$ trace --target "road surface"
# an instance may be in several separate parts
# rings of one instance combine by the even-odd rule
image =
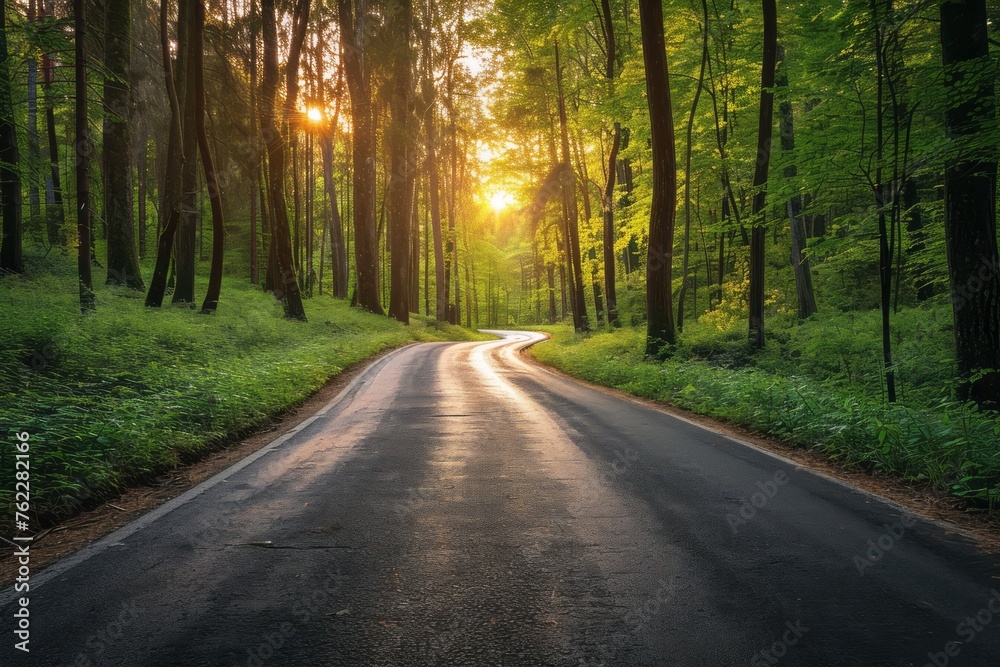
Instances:
[[[1000,665],[1000,568],[963,538],[859,490],[653,408],[575,383],[521,360],[518,351],[542,336],[508,331],[496,342],[423,344],[403,348],[374,363],[317,416],[249,458],[84,551],[32,577],[29,654],[14,650],[15,605],[9,590],[0,599],[3,634],[0,665],[94,665],[188,667],[382,665],[804,665]]]

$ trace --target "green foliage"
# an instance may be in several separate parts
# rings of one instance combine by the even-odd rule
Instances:
[[[879,395],[866,392],[857,375],[879,372],[873,355],[864,352],[878,349],[864,333],[874,328],[862,319],[838,330],[837,319],[815,321],[775,337],[780,352],[760,360],[746,353],[745,337],[737,342],[730,333],[710,333],[706,328],[683,337],[675,356],[661,363],[643,360],[644,331],[630,328],[583,337],[575,335],[566,327],[549,327],[554,339],[533,347],[536,358],[580,378],[771,434],[789,443],[824,452],[835,460],[938,490],[965,499],[970,506],[995,511],[1000,507],[1000,416],[978,412],[975,405],[940,396],[929,398],[929,387],[909,392],[899,404],[886,404]],[[952,372],[943,361],[937,368],[932,361],[944,336],[933,331],[942,325],[922,310],[901,315],[903,325],[914,329],[908,337],[926,334],[912,366],[902,363],[902,377],[933,386]],[[792,356],[796,363],[780,363],[778,355]],[[816,364],[800,362],[802,354],[809,354]],[[821,345],[820,338],[835,336]]]
[[[97,288],[97,312],[85,317],[78,315],[72,266],[67,259],[43,262],[32,256],[29,266],[32,277],[7,276],[0,279],[0,316],[6,324],[0,332],[0,418],[7,431],[0,442],[0,478],[13,480],[13,432],[31,433],[32,509],[46,516],[63,515],[116,492],[128,484],[192,460],[271,421],[286,409],[303,401],[346,366],[389,348],[417,340],[470,339],[484,336],[415,316],[411,327],[349,308],[347,304],[324,296],[308,300],[308,323],[287,321],[273,297],[237,279],[226,279],[219,313],[208,316],[188,308],[144,309],[142,295],[123,288]],[[0,516],[11,508],[12,483],[0,485]]]

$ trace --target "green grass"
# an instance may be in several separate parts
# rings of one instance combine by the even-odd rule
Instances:
[[[119,288],[97,287],[97,313],[79,315],[73,267],[64,257],[46,260],[33,256],[28,277],[4,276],[0,283],[0,420],[6,430],[0,448],[0,489],[0,514],[10,514],[13,498],[15,433],[26,431],[31,435],[31,499],[33,513],[46,520],[70,514],[127,486],[212,451],[263,424],[309,397],[344,367],[386,349],[413,341],[493,338],[417,316],[408,328],[390,319],[364,313],[326,295],[306,300],[307,323],[286,320],[275,298],[236,278],[225,279],[219,311],[208,316],[186,307],[144,308],[142,294]]]
[[[644,330],[626,329],[578,336],[567,327],[541,327],[553,334],[552,340],[534,346],[533,352],[540,361],[580,378],[773,435],[790,444],[820,450],[836,460],[926,486],[965,499],[971,508],[1000,509],[1000,419],[994,414],[981,414],[973,407],[942,394],[931,398],[929,392],[913,391],[905,400],[890,406],[882,400],[877,379],[874,390],[844,376],[842,371],[822,370],[802,359],[779,363],[774,351],[752,358],[740,342],[744,359],[736,360],[734,343],[720,334],[715,355],[707,353],[711,337],[703,332],[682,343],[673,358],[660,362],[643,359]],[[804,325],[817,330],[798,334],[804,341],[815,341],[828,324],[822,320]],[[832,339],[822,353],[834,359],[845,340]],[[772,347],[788,350],[787,344]]]

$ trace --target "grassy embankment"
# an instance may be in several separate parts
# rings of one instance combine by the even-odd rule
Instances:
[[[661,362],[643,358],[644,330],[628,328],[582,336],[563,326],[538,328],[554,334],[551,341],[534,346],[533,352],[539,360],[580,378],[766,433],[791,444],[822,451],[835,460],[930,487],[966,500],[970,507],[1000,510],[1000,419],[954,399],[949,378],[954,377],[948,314],[942,308],[902,311],[896,319],[897,371],[903,399],[891,406],[884,401],[879,360],[877,313],[859,313],[848,320],[841,314],[818,316],[801,325],[774,319],[766,350],[753,354],[746,349],[745,334],[739,324],[722,332],[710,322],[691,323],[671,358]]]
[[[482,338],[481,334],[419,318],[408,328],[386,318],[363,313],[325,295],[306,300],[308,323],[287,321],[274,298],[238,279],[225,279],[218,314],[208,316],[186,307],[144,308],[142,293],[102,286],[97,288],[97,313],[79,316],[74,265],[65,258],[31,258],[28,277],[0,277],[0,419],[4,429],[0,453],[0,516],[12,512],[15,432],[30,433],[32,511],[47,520],[69,514],[124,487],[210,452],[262,425],[309,397],[345,366],[410,341]]]

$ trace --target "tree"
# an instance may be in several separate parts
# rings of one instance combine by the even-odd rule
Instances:
[[[606,171],[606,177],[602,200],[603,226],[603,250],[605,285],[608,325],[619,326],[616,284],[616,259],[614,249],[616,235],[614,210],[618,155],[620,150],[622,129],[620,122],[616,120],[613,125],[612,141],[608,156]],[[609,98],[615,96],[615,87],[616,65],[619,55],[610,3],[610,0],[601,0],[601,11],[598,15],[604,39],[605,57],[605,77],[607,81]]]
[[[21,185],[11,86],[6,24],[7,3],[3,2],[0,12],[0,197],[2,197],[2,229],[3,237],[0,246],[0,272],[5,271],[20,273],[24,271],[22,252],[22,230]]]
[[[986,0],[943,0],[940,5],[940,35],[948,98],[945,119],[946,134],[955,151],[945,168],[945,233],[955,326],[956,353],[959,371],[963,381],[962,394],[983,407],[1000,408],[1000,262],[998,255],[995,211],[997,164],[994,147],[987,138],[996,119],[994,89],[989,58]]]
[[[764,260],[766,233],[763,218],[765,208],[773,124],[773,110],[777,41],[777,21],[775,0],[762,0],[764,30],[757,149],[754,175],[753,222],[750,252],[749,336],[751,347],[764,348]]]
[[[437,161],[437,135],[436,128],[437,114],[436,93],[432,76],[433,68],[431,42],[431,26],[432,0],[427,0],[423,24],[423,56],[422,101],[425,106],[424,119],[426,150],[425,170],[428,180],[428,194],[435,260],[435,317],[438,322],[447,322],[447,294],[440,200],[440,177]]]
[[[279,283],[275,285],[275,295],[284,302],[286,317],[305,321],[306,317],[292,259],[287,208],[284,191],[285,165],[284,139],[278,130],[276,122],[276,101],[278,78],[276,15],[274,0],[262,0],[262,31],[264,48],[262,94],[261,128],[268,155],[271,236]],[[301,47],[301,39],[297,36],[304,33],[308,18],[308,0],[298,0],[295,18],[293,43]],[[289,76],[289,87],[293,86],[292,81],[293,77]],[[295,52],[296,68],[298,56]]]
[[[367,22],[370,18],[366,0],[337,0],[341,42],[345,71],[351,102],[353,137],[353,218],[355,236],[356,300],[358,306],[377,314],[383,313],[380,297],[379,280],[378,244],[376,232],[375,132],[372,103],[372,65],[365,48],[370,37]]]
[[[158,239],[156,261],[145,303],[146,307],[161,307],[164,298],[174,239],[181,215],[181,198],[182,194],[179,173],[185,160],[183,134],[183,119],[178,89],[185,76],[186,69],[179,54],[176,73],[172,62],[168,28],[169,0],[160,0],[159,26],[160,30],[160,45],[166,89],[170,108],[170,126],[165,174],[161,192],[161,208],[160,213],[162,230]]]
[[[803,196],[794,193],[786,202],[791,235],[791,252],[790,259],[795,278],[798,315],[801,320],[806,319],[818,311],[813,288],[809,260],[806,254],[806,234],[803,210]],[[785,68],[781,66],[776,75],[776,88],[786,91],[786,97],[779,103],[779,131],[781,150],[791,155],[795,149],[794,120],[792,102],[787,96],[788,76]],[[783,177],[794,182],[797,176],[797,167],[792,156],[789,164],[785,167]],[[778,44],[777,51],[777,62],[783,63],[784,49]]]
[[[413,56],[410,42],[412,6],[410,0],[398,0],[398,5],[390,18],[390,58],[392,73],[392,89],[390,95],[391,124],[388,129],[388,148],[390,155],[390,170],[387,196],[390,234],[390,286],[389,315],[408,325],[411,306],[409,301],[411,264],[411,214],[414,184],[411,130],[412,97],[411,74]]]
[[[682,280],[678,300],[677,330],[683,332],[683,325],[686,297],[689,280],[689,265],[691,222],[691,196],[693,137],[694,124],[701,93],[704,86],[705,76],[709,58],[709,34],[710,30],[707,0],[702,0],[703,17],[702,32],[702,51],[700,68],[686,130],[685,178],[684,193],[684,243],[682,271]]]
[[[647,319],[646,354],[651,357],[661,355],[676,342],[672,306],[672,266],[675,214],[677,193],[674,133],[665,45],[661,0],[639,0],[642,45],[650,123],[653,179],[646,269],[647,285]]]
[[[89,191],[89,176],[91,153],[92,148],[88,128],[88,100],[86,58],[86,0],[74,0],[75,54],[76,131],[75,136],[75,144],[77,148],[76,165],[77,195],[78,263],[79,294],[81,311],[87,313],[95,310],[95,301],[91,273],[91,236],[92,230]]]
[[[195,129],[211,205],[213,236],[212,256],[209,281],[202,309],[203,313],[211,313],[217,309],[221,288],[223,266],[225,230],[220,185],[209,143],[205,123],[206,109],[203,54],[204,48],[205,8],[203,0],[195,0],[193,27],[190,44],[193,54],[193,71],[195,95]]]
[[[131,171],[130,119],[131,0],[106,0],[104,5],[105,21],[104,137],[103,152],[108,264],[107,283],[142,290],[144,286],[134,240]]]
[[[574,327],[577,332],[589,332],[589,326],[582,274],[582,265],[579,236],[579,212],[576,193],[576,177],[572,167],[569,142],[568,122],[563,84],[563,71],[561,65],[558,41],[555,45],[555,58],[557,89],[557,98],[563,169],[564,177],[562,183],[564,202],[564,228],[569,285]]]
[[[56,128],[53,95],[51,89],[54,79],[55,66],[50,54],[46,53],[42,57],[43,85],[46,120],[46,127],[50,173],[46,183],[46,223],[47,239],[50,247],[65,247],[66,243],[64,230],[65,216],[63,205],[61,179],[59,164],[59,145]],[[45,7],[40,2],[38,7]]]

